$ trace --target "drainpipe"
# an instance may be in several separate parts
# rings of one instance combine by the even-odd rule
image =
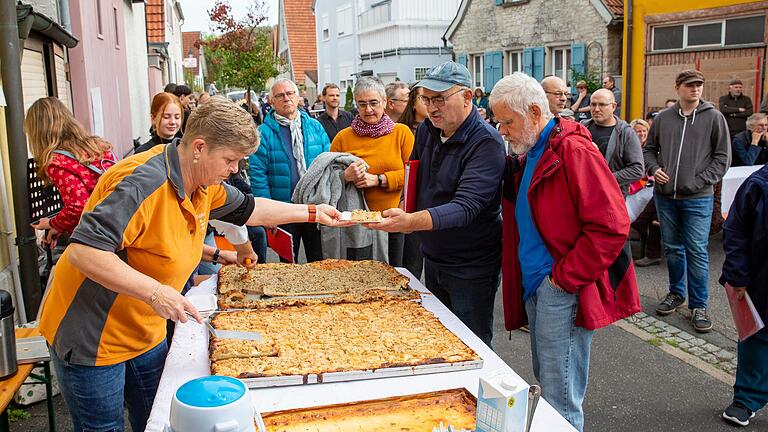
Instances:
[[[70,13],[69,4],[69,0],[57,0],[59,12],[60,23],[62,27],[66,30],[71,33],[72,29],[71,28]]]
[[[632,89],[632,84],[631,80],[632,76],[632,65],[633,53],[632,49],[633,27],[633,0],[626,0],[627,10],[627,14],[625,18],[627,23],[626,50],[626,64],[624,98],[623,106],[624,110],[624,118],[629,118]],[[641,113],[642,118],[643,113]]]
[[[17,23],[16,1],[0,1],[0,41],[0,74],[3,78],[3,88],[7,103],[5,110],[9,150],[12,185],[12,194],[17,237],[16,242],[19,251],[21,288],[24,295],[24,304],[27,318],[36,316],[41,300],[40,278],[37,264],[38,260],[35,234],[31,224],[29,211],[30,205],[26,182],[27,174],[27,144],[23,128],[24,112],[22,89],[19,35]]]

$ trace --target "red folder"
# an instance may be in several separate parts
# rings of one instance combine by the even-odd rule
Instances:
[[[293,239],[292,234],[278,227],[276,228],[265,228],[269,247],[277,253],[279,257],[290,263],[294,263],[293,248]]]
[[[419,161],[417,160],[411,160],[405,163],[405,176],[404,199],[404,208],[405,212],[410,213],[414,212],[416,208],[417,188],[417,184]]]
[[[732,287],[726,286],[726,292],[735,324],[738,334],[740,342],[761,330],[765,326],[754,306],[753,303],[747,292],[741,300],[736,298],[735,292]]]

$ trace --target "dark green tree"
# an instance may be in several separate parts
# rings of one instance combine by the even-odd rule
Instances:
[[[344,110],[349,112],[352,110],[353,104],[353,97],[354,99],[352,87],[348,86],[346,89],[345,101]]]

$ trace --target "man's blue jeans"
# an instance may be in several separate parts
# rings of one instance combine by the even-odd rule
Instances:
[[[587,386],[591,343],[594,332],[576,326],[575,321],[578,304],[578,295],[569,293],[552,285],[547,276],[534,293],[525,303],[529,324],[533,369],[535,377],[542,387],[543,396],[565,419],[579,431],[583,430],[584,418],[582,406]]]
[[[707,307],[708,293],[708,280],[709,260],[707,247],[711,221],[713,204],[713,196],[681,200],[675,200],[655,194],[655,203],[659,219],[669,275],[669,291],[683,298],[688,297],[688,305],[690,309]]]
[[[441,270],[425,259],[425,283],[430,292],[447,307],[473,332],[488,346],[492,347],[493,325],[493,313],[495,294],[499,284],[499,269],[495,275],[478,279],[464,279],[453,276]]]
[[[741,403],[755,413],[768,403],[768,326],[760,331],[743,341],[738,343],[738,360],[734,392],[734,401]]]
[[[124,432],[124,405],[128,408],[129,419],[133,431],[144,431],[159,383],[168,349],[165,340],[149,351],[133,359],[110,366],[82,366],[69,363],[59,358],[50,348],[51,359],[54,366],[62,395],[70,412],[75,432],[87,431],[102,432]]]

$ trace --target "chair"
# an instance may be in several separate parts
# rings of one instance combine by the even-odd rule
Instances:
[[[44,217],[50,218],[59,212],[63,206],[60,194],[56,188],[52,185],[47,185],[36,176],[37,166],[33,158],[29,158],[27,166],[27,187],[29,199],[29,211],[32,221],[36,222]],[[46,264],[40,275],[41,279],[41,287],[45,287],[52,268],[53,262],[52,250],[50,246],[45,246],[44,249],[46,253]]]

